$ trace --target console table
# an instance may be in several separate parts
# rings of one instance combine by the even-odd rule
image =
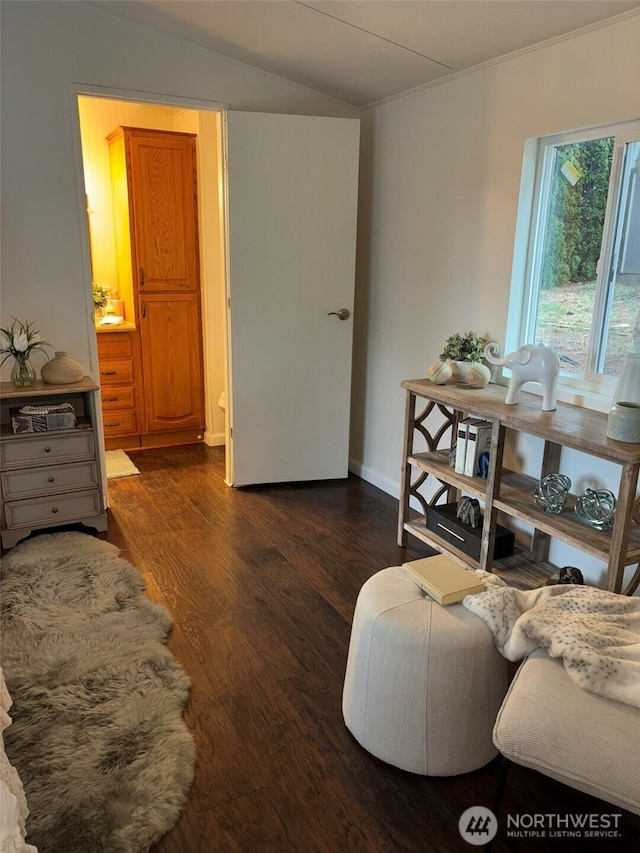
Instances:
[[[640,561],[640,525],[633,523],[632,516],[640,469],[640,445],[613,441],[606,437],[607,415],[562,403],[552,412],[542,412],[540,397],[522,392],[518,404],[509,406],[504,403],[507,388],[496,384],[477,390],[460,384],[437,385],[426,379],[404,380],[401,385],[406,391],[405,427],[399,508],[398,545],[406,545],[408,533],[467,567],[491,571],[497,511],[533,527],[530,556],[535,562],[547,560],[551,538],[556,538],[607,563],[604,588],[631,595],[640,583],[640,565],[623,590],[625,568]],[[545,473],[558,472],[562,446],[615,463],[621,467],[614,526],[609,530],[596,530],[578,519],[574,511],[577,496],[571,495],[565,510],[558,515],[546,513],[534,505],[530,490]],[[454,502],[462,492],[485,502],[480,556],[478,561],[443,540],[425,526],[427,511],[444,496]],[[488,420],[492,425],[488,475],[486,479],[458,474],[449,464],[449,449],[456,437],[458,421],[470,414]],[[503,464],[505,436],[508,429],[542,438],[544,445],[540,476],[533,478],[507,469]],[[429,501],[420,490],[430,474],[440,483]],[[410,507],[410,498],[415,498],[424,513],[417,517]],[[428,448],[424,451],[415,451],[416,438],[422,436]],[[438,449],[448,437],[449,448]],[[422,400],[423,408],[418,412],[418,400]],[[439,422],[434,428],[434,421],[439,413]]]

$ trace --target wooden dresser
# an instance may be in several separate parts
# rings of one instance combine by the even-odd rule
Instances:
[[[134,449],[140,446],[141,425],[143,421],[141,409],[142,399],[138,336],[135,328],[130,324],[122,324],[124,326],[98,332],[97,337],[103,425],[106,449]]]
[[[33,531],[77,523],[81,523],[101,531],[107,530],[107,515],[105,507],[105,492],[95,430],[97,385],[85,376],[81,382],[70,385],[48,385],[39,380],[27,388],[16,388],[11,382],[2,382],[0,390],[1,426],[0,434],[1,488],[1,535],[3,548],[10,548]],[[77,417],[76,428],[13,434],[10,411],[27,405],[39,406],[71,402]]]

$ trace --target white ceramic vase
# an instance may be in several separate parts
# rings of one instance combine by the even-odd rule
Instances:
[[[622,401],[613,405],[609,414],[606,433],[607,437],[614,440],[632,443],[640,443],[640,403],[631,403]]]
[[[476,388],[481,388],[486,386],[489,382],[491,373],[489,368],[480,362],[457,361],[453,361],[453,381]]]
[[[612,402],[614,405],[620,403],[629,403],[640,405],[640,353],[627,354],[613,395]]]

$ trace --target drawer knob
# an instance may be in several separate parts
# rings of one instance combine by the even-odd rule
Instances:
[[[51,512],[54,514],[58,513],[58,508],[53,506]]]
[[[104,402],[114,402],[118,401],[119,398],[117,396],[115,397],[106,397],[104,398]]]
[[[111,423],[105,424],[105,427],[109,428],[113,428],[121,426],[120,425],[119,421],[115,423]]]
[[[116,375],[117,371],[116,370],[113,370],[109,371],[101,371],[101,375],[104,376],[109,376]]]
[[[44,452],[47,453],[51,452],[51,448],[50,446],[46,446],[44,449]]]
[[[51,475],[48,479],[49,484],[50,483],[53,483],[55,480],[56,479],[52,476]]]

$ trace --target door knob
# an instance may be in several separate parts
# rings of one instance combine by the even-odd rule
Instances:
[[[350,310],[346,308],[342,308],[336,312],[329,312],[328,315],[329,316],[333,315],[338,316],[339,319],[343,321],[349,319],[350,315]]]

